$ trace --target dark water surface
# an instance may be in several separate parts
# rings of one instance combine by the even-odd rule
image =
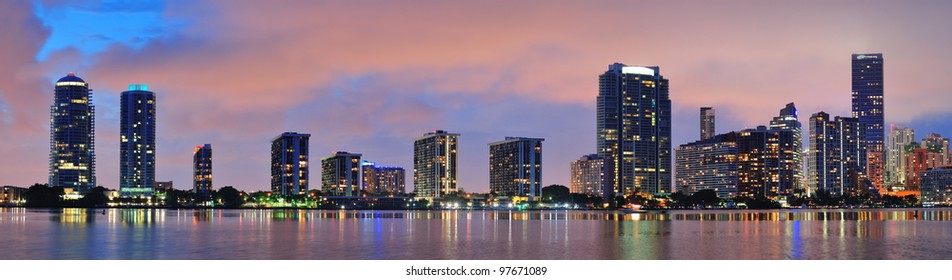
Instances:
[[[952,209],[770,210],[706,210],[632,214],[604,211],[370,211],[109,209],[104,210],[0,208],[0,259],[952,259]]]

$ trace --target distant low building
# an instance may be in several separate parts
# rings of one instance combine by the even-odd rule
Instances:
[[[28,189],[12,186],[4,186],[0,188],[0,205],[14,205],[16,206],[24,204],[26,199],[25,196]]]
[[[174,189],[173,186],[173,181],[156,181],[155,184],[155,191],[158,192],[168,192]]]
[[[702,140],[679,146],[676,150],[676,189],[684,194],[689,195],[701,190],[714,190],[722,199],[736,196],[738,192],[738,177],[737,132],[732,132],[709,137]]]
[[[577,160],[571,162],[570,171],[570,192],[573,193],[585,194],[598,197],[603,197],[605,182],[605,159],[600,157],[596,154],[592,154],[583,156]]]

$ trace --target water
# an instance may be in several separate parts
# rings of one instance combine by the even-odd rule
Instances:
[[[104,210],[0,208],[0,259],[952,259],[952,209],[938,209],[687,211],[633,214],[604,211],[370,211],[109,209]]]

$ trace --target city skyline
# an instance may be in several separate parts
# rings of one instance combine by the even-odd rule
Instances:
[[[130,83],[145,83],[160,93],[156,181],[191,182],[191,159],[189,155],[196,143],[216,144],[216,185],[232,185],[243,190],[269,190],[267,140],[285,130],[312,134],[312,156],[339,150],[360,151],[370,159],[409,169],[412,165],[412,139],[429,130],[444,129],[465,135],[460,147],[459,187],[469,191],[488,192],[487,144],[508,135],[530,135],[547,138],[544,183],[569,186],[569,162],[595,151],[594,99],[597,93],[597,73],[613,62],[660,66],[672,83],[673,146],[697,141],[697,107],[718,108],[717,133],[755,127],[776,114],[776,100],[796,103],[803,117],[821,110],[837,116],[850,116],[850,63],[846,57],[854,53],[882,53],[890,58],[885,71],[886,123],[912,127],[923,135],[933,132],[952,136],[948,122],[949,86],[937,75],[951,70],[937,59],[948,55],[939,48],[946,39],[930,36],[928,31],[949,22],[939,9],[928,10],[898,3],[865,2],[858,8],[847,3],[750,5],[750,9],[762,10],[779,5],[767,18],[729,10],[729,5],[702,4],[700,10],[674,4],[628,3],[671,16],[666,20],[647,12],[640,17],[621,17],[631,24],[656,22],[661,29],[652,42],[602,33],[592,17],[615,18],[615,12],[577,3],[581,7],[532,7],[519,3],[502,12],[486,4],[462,3],[469,7],[441,6],[446,12],[406,11],[420,20],[386,17],[389,4],[372,7],[355,4],[339,4],[343,10],[364,12],[382,21],[402,23],[374,33],[375,27],[328,14],[345,32],[307,31],[315,23],[308,7],[236,7],[202,2],[186,7],[148,1],[122,10],[103,4],[0,3],[12,15],[1,20],[0,35],[12,39],[0,53],[4,75],[0,80],[0,141],[0,184],[25,186],[46,181],[50,107],[54,81],[72,70],[91,84],[96,108],[96,183],[116,190],[119,186],[119,93]],[[690,19],[712,9],[719,13],[722,29],[705,29],[701,20]],[[262,16],[282,16],[268,26],[256,27],[240,20],[256,11]],[[586,24],[576,27],[548,20],[555,15],[573,16]],[[110,29],[108,15],[128,21],[130,32]],[[823,47],[786,43],[803,39],[826,42]],[[500,13],[500,23],[468,10]],[[338,60],[306,50],[318,44]],[[426,24],[435,21],[446,22],[452,32]],[[420,33],[423,39],[409,42],[400,38]],[[376,40],[347,36],[365,31]],[[745,27],[750,20],[763,20],[762,27]],[[706,31],[691,38],[669,34],[693,34],[692,30]],[[481,34],[495,34],[496,40],[480,41]],[[804,22],[803,30],[790,28],[790,22]],[[813,26],[843,26],[815,32]],[[287,34],[321,39],[285,39]],[[233,29],[244,30],[242,34],[219,32]],[[86,41],[69,41],[71,34]],[[515,34],[502,27],[517,26]],[[904,47],[907,41],[924,42]],[[884,17],[868,16],[872,10]],[[706,45],[704,49],[682,45]]]

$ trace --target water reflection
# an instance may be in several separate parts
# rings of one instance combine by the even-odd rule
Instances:
[[[0,208],[0,233],[8,242],[0,243],[0,258],[9,259],[938,259],[952,258],[952,245],[947,242],[952,230],[945,221],[952,219],[952,209],[864,209],[860,210],[682,211],[631,213],[594,211],[329,211],[278,209],[218,210],[124,209],[44,209]]]

